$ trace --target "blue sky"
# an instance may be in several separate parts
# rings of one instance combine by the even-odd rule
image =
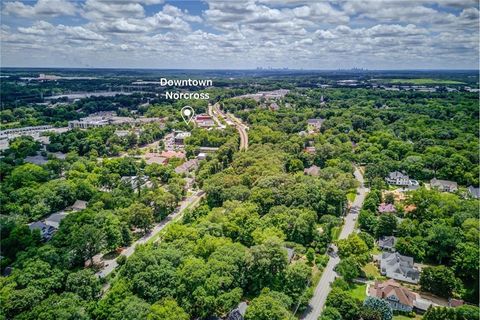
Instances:
[[[1,6],[1,66],[48,67],[95,67],[233,69],[247,69],[261,67],[319,69],[330,69],[360,67],[372,69],[478,69],[479,53],[479,0],[403,0],[312,1],[302,0],[263,0],[229,1],[217,0],[195,1],[135,0],[43,0],[21,1],[3,0]]]

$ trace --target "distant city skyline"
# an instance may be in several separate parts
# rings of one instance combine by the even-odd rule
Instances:
[[[422,69],[479,69],[479,0],[357,1],[305,1],[301,0],[197,1],[134,0],[130,1],[96,0],[75,1],[59,0],[35,0],[31,1],[3,1],[1,5],[1,67],[128,68],[167,69],[253,69],[257,68],[322,69],[330,70],[360,68],[375,70]]]

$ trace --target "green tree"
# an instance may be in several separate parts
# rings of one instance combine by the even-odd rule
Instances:
[[[392,308],[390,306],[385,300],[374,297],[373,297],[368,296],[365,300],[363,304],[363,307],[367,309],[371,309],[377,311],[381,314],[381,320],[392,320],[393,316]]]
[[[337,309],[333,307],[328,306],[324,308],[321,315],[318,320],[341,320],[343,319],[341,314],[340,313]]]
[[[166,298],[156,303],[151,306],[150,312],[147,317],[148,320],[188,320],[189,316],[177,303],[174,299],[170,298]]]
[[[380,216],[376,230],[376,233],[377,237],[388,236],[389,236],[393,235],[397,228],[397,219],[394,214],[386,213],[388,214],[383,214]]]
[[[145,235],[149,230],[154,221],[152,208],[148,207],[143,204],[139,203],[134,203],[128,208],[130,219],[130,223],[135,227],[143,229]]]
[[[420,285],[422,289],[426,291],[431,292],[439,296],[447,298],[451,297],[453,293],[459,289],[460,283],[458,279],[456,278],[454,272],[450,268],[443,266],[436,266],[432,267],[427,267],[423,269],[421,274],[420,281]]]
[[[262,292],[259,296],[253,299],[250,304],[245,315],[245,320],[285,320],[289,319],[290,315],[288,308],[289,304],[284,303],[289,299],[278,299],[278,297],[282,295],[281,293],[269,292]]]
[[[349,320],[357,320],[360,310],[360,302],[354,298],[349,294],[347,292],[337,288],[334,288],[327,297],[326,306],[335,308],[339,311],[342,316],[342,319]]]
[[[80,297],[85,300],[92,300],[97,299],[99,295],[101,290],[101,285],[100,281],[96,275],[89,269],[83,269],[68,275],[65,286],[65,290],[76,294]]]

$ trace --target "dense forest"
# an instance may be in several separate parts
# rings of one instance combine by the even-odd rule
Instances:
[[[60,125],[84,115],[106,110],[166,119],[166,125],[150,124],[137,128],[122,128],[132,132],[119,138],[111,126],[86,130],[72,130],[50,136],[50,143],[44,151],[39,143],[28,137],[14,138],[0,160],[1,176],[1,268],[12,273],[0,279],[1,319],[205,319],[212,316],[224,317],[242,301],[248,301],[246,320],[288,319],[304,312],[328,260],[328,246],[334,242],[342,259],[336,270],[340,277],[334,283],[321,319],[380,319],[378,301],[358,300],[349,294],[353,278],[369,277],[366,266],[371,265],[377,239],[382,236],[397,235],[397,251],[429,266],[422,270],[420,289],[444,298],[461,298],[472,304],[478,304],[479,201],[466,196],[466,187],[479,185],[478,94],[466,92],[441,92],[385,91],[369,88],[314,88],[314,79],[305,76],[290,86],[286,77],[282,79],[222,80],[222,86],[210,89],[213,103],[219,102],[222,109],[233,113],[247,125],[250,146],[247,151],[239,151],[239,136],[232,126],[224,130],[190,129],[192,135],[184,141],[186,157],[192,160],[203,146],[220,148],[200,162],[194,174],[194,188],[206,193],[198,206],[186,209],[180,220],[171,222],[154,241],[138,246],[131,257],[117,256],[118,267],[106,278],[97,277],[93,258],[99,254],[114,255],[119,248],[127,247],[176,210],[180,202],[188,196],[185,175],[174,171],[183,160],[175,159],[165,164],[148,164],[139,157],[151,143],[157,142],[174,129],[189,130],[177,113],[186,101],[171,102],[152,99],[145,106],[146,96],[137,95],[85,99],[52,109],[13,103],[1,112],[2,122],[10,126],[49,123]],[[353,174],[355,168],[362,170],[370,191],[358,216],[359,232],[338,241],[339,232],[358,183]],[[87,209],[68,214],[50,241],[42,241],[38,230],[30,231],[27,224],[70,206],[77,200],[88,201]],[[391,171],[403,171],[421,184],[404,201],[394,199],[384,178]],[[289,88],[290,92],[278,102],[279,110],[270,110],[265,100],[237,99],[237,95],[255,92],[255,88],[265,90]],[[442,313],[457,312],[450,319],[467,319],[479,311],[475,307],[465,306],[452,311],[437,308],[428,312],[424,319],[437,319]],[[434,177],[458,182],[459,190],[450,194],[426,188],[429,180]],[[25,158],[42,152],[66,154],[64,160],[50,155],[46,164],[28,163]],[[307,132],[307,119],[325,119],[319,132]],[[382,203],[390,203],[397,208],[396,214],[380,214],[377,207]],[[134,186],[121,179],[133,175],[149,187]],[[199,114],[206,111],[208,101],[191,101]],[[305,174],[304,169],[318,167],[316,174]]]

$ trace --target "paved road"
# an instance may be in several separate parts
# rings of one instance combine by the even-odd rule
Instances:
[[[182,215],[184,210],[192,204],[197,203],[205,194],[201,189],[191,196],[182,201],[172,214],[168,216],[163,220],[155,225],[151,231],[151,232],[136,241],[130,246],[124,249],[121,254],[127,257],[131,256],[134,252],[137,245],[145,243],[157,234],[166,227],[169,223]],[[118,264],[115,258],[114,259],[104,260],[104,265],[102,269],[95,274],[100,277],[105,277],[109,275],[118,265]]]
[[[306,320],[317,320],[322,311],[328,295],[331,290],[330,284],[333,282],[336,276],[335,267],[340,262],[340,258],[336,256],[337,257],[330,257],[329,261],[323,272],[320,280],[314,292],[314,295],[310,301],[307,311],[302,315],[301,319]],[[365,198],[368,189],[364,188],[364,181],[361,172],[356,169],[354,173],[355,177],[360,183],[360,185],[357,189],[357,195],[353,203],[352,207],[361,207]],[[354,231],[357,214],[350,211],[345,218],[345,222],[340,234],[339,239],[345,239]]]

